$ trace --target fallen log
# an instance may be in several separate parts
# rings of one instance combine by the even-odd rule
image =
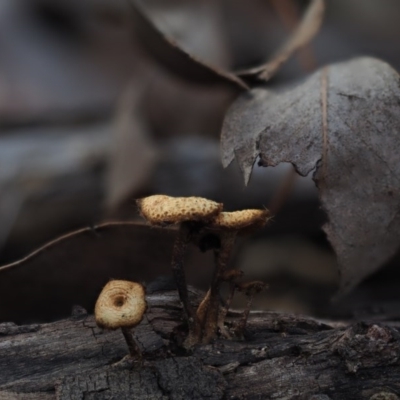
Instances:
[[[144,353],[143,363],[129,359],[126,344],[120,331],[106,331],[97,327],[92,316],[80,307],[75,307],[70,318],[50,323],[19,326],[13,323],[0,323],[0,400],[107,399],[297,399],[329,400],[356,399],[397,399],[400,392],[400,324],[395,322],[375,323],[371,321],[353,323],[319,321],[311,318],[272,312],[251,312],[244,339],[233,340],[219,339],[209,345],[201,345],[186,353],[180,346],[185,334],[180,303],[176,291],[155,291],[147,296],[149,308],[145,318],[134,333]],[[230,325],[241,317],[240,311],[231,311],[228,316]],[[191,288],[192,301],[199,302],[203,294]]]

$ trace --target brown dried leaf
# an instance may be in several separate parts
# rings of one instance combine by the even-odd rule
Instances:
[[[237,75],[245,80],[256,80],[267,81],[273,77],[284,63],[298,50],[309,43],[315,36],[318,32],[322,24],[325,8],[325,4],[324,0],[311,0],[309,5],[299,25],[295,30],[286,43],[273,55],[269,61],[262,65],[242,71],[238,72]]]
[[[225,68],[231,64],[231,60],[230,39],[227,38],[224,16],[221,10],[221,0],[174,0],[170,1],[160,0],[151,0],[140,3],[145,14],[154,24],[158,30],[174,40],[178,46],[195,55],[202,60],[213,65]]]
[[[222,132],[222,159],[225,167],[236,157],[242,170],[247,184],[255,159],[260,156],[262,166],[274,166],[282,162],[291,162],[299,174],[305,176],[314,170],[314,179],[319,190],[322,205],[329,217],[329,222],[324,228],[337,254],[341,276],[341,293],[345,293],[378,268],[394,254],[399,247],[400,219],[399,211],[400,193],[400,154],[399,150],[400,114],[400,76],[387,64],[377,59],[361,58],[327,67],[310,76],[305,82],[294,87],[279,91],[255,89],[241,96],[227,113]]]
[[[131,8],[131,14],[134,26],[135,32],[141,44],[147,53],[151,56],[162,66],[172,73],[180,77],[195,83],[213,85],[223,85],[232,87],[236,90],[246,90],[249,86],[234,74],[229,72],[207,64],[197,59],[177,45],[173,40],[162,34],[146,16],[136,0],[130,0]]]
[[[136,34],[144,48],[158,63],[171,72],[189,81],[204,84],[225,84],[240,90],[249,89],[244,79],[250,83],[254,81],[268,81],[289,58],[293,53],[305,45],[316,35],[322,23],[325,6],[324,0],[312,0],[298,27],[279,51],[266,64],[236,73],[217,68],[197,59],[177,45],[174,41],[161,33],[147,17],[135,0],[131,0],[132,16]]]
[[[132,81],[122,96],[117,112],[113,134],[113,138],[106,184],[106,204],[108,208],[113,209],[118,207],[131,196],[133,197],[149,183],[155,164],[157,156],[157,152],[155,146],[151,140],[151,135],[142,115],[141,110],[139,106],[144,88]]]

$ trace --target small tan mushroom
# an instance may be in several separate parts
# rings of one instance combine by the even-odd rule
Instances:
[[[231,306],[237,284],[236,285],[237,280],[243,276],[243,271],[235,269],[230,270],[226,271],[223,277],[223,281],[230,283],[229,284],[229,294],[224,308],[220,314],[219,321],[220,319],[220,326],[223,325],[226,316]]]
[[[263,227],[270,218],[269,210],[248,209],[239,211],[229,212],[222,212],[216,216],[212,222],[208,225],[208,230],[217,233],[220,238],[220,249],[216,251],[216,267],[209,295],[209,304],[207,312],[206,321],[204,325],[203,342],[207,343],[215,337],[218,325],[219,307],[219,293],[222,282],[237,235],[245,235]]]
[[[135,282],[120,280],[112,280],[105,285],[97,300],[95,307],[95,318],[97,325],[103,328],[113,330],[121,328],[123,334],[128,346],[131,356],[137,356],[141,359],[141,351],[132,334],[132,329],[139,324],[142,320],[147,308],[145,296],[145,288],[140,284]]]
[[[235,285],[239,291],[243,292],[248,299],[247,304],[242,317],[238,324],[236,328],[236,332],[238,335],[242,335],[246,326],[252,303],[254,296],[262,291],[267,289],[268,285],[261,281],[253,281]]]
[[[164,195],[153,195],[136,201],[141,214],[147,221],[154,225],[179,224],[179,231],[174,244],[172,259],[171,264],[180,297],[188,323],[190,333],[193,335],[196,328],[196,316],[190,304],[189,299],[183,263],[184,256],[187,244],[192,240],[192,236],[206,225],[217,215],[221,212],[223,205],[219,203],[206,199],[198,197],[178,197],[176,198]]]

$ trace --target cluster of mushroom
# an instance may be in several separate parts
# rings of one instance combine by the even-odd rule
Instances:
[[[237,235],[246,234],[264,226],[269,219],[269,212],[265,210],[250,209],[232,212],[223,212],[223,204],[199,197],[172,197],[164,195],[155,195],[137,200],[137,203],[141,214],[150,224],[161,226],[172,224],[177,224],[179,228],[173,251],[172,262],[172,268],[175,279],[189,329],[189,334],[185,345],[189,346],[200,342],[207,343],[216,337],[219,328],[222,334],[226,333],[224,322],[235,288],[244,291],[249,298],[248,306],[241,321],[237,328],[237,332],[244,328],[254,294],[264,289],[266,285],[262,282],[251,282],[244,284],[235,283],[242,274],[240,271],[227,271],[230,256]],[[206,296],[195,312],[191,304],[190,304],[183,263],[186,247],[191,241],[203,250],[213,249],[216,257],[216,266],[211,286]],[[226,307],[221,307],[220,290],[223,282],[229,282],[231,290]]]

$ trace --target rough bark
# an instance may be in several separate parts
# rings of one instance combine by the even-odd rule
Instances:
[[[47,324],[18,326],[12,323],[0,324],[0,400],[73,399],[312,399],[376,399],[385,392],[388,399],[396,399],[400,391],[400,347],[399,322],[381,324],[370,321],[355,324],[323,322],[309,318],[268,312],[252,312],[244,340],[217,340],[212,344],[197,347],[187,354],[178,346],[184,337],[184,328],[181,324],[183,314],[176,292],[154,292],[148,296],[149,309],[146,317],[134,333],[144,352],[144,362],[140,366],[126,357],[127,349],[121,331],[104,331],[97,327],[93,318],[82,309],[76,307],[71,318]],[[191,290],[192,302],[202,299],[199,293]],[[240,317],[240,312],[230,312],[230,323]]]

